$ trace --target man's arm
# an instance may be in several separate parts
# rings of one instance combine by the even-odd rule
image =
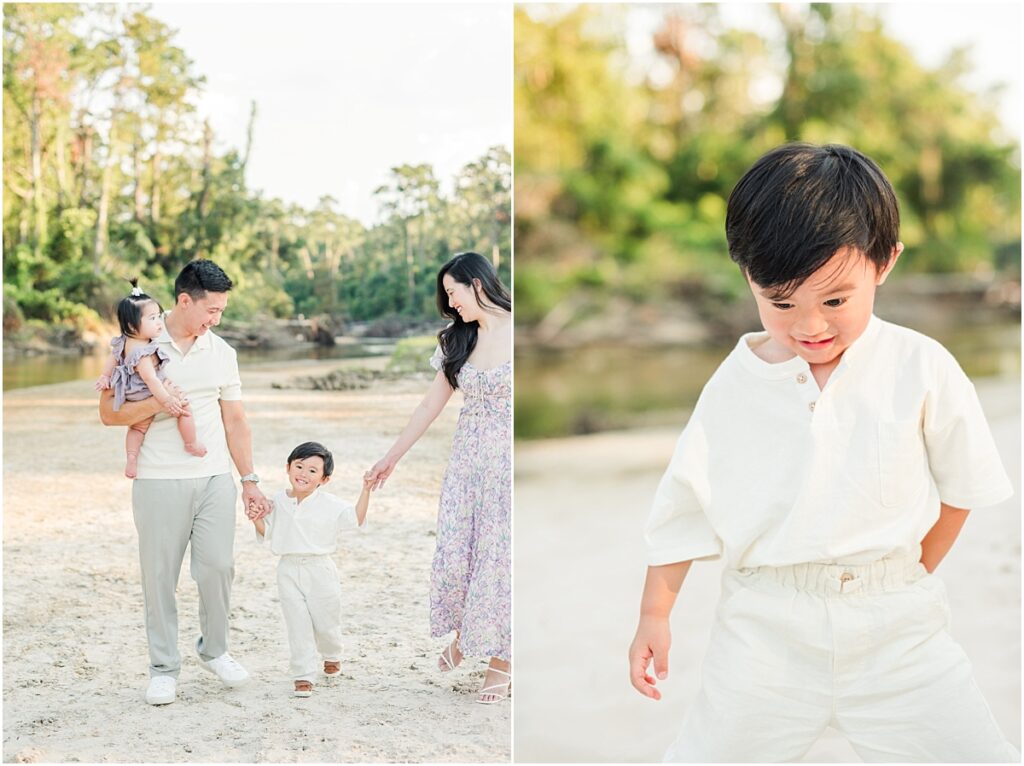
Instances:
[[[241,477],[254,472],[253,466],[251,433],[241,400],[229,401],[219,400],[228,448],[235,466]],[[270,504],[254,482],[243,482],[242,487],[243,509],[248,512],[251,504],[256,504],[259,513],[253,520],[261,518],[270,511]]]
[[[129,426],[147,419],[164,410],[163,405],[154,397],[135,402],[125,402],[118,411],[114,411],[113,406],[114,393],[112,389],[107,389],[101,392],[99,403],[99,413],[101,422],[108,426]]]
[[[960,533],[970,511],[966,509],[958,508],[942,503],[940,509],[940,518],[929,531],[921,542],[922,553],[921,561],[929,573],[933,572],[949,551]]]

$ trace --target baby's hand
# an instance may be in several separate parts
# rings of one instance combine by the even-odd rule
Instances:
[[[102,391],[110,388],[110,376],[106,375],[101,375],[97,380],[93,388],[97,391]]]
[[[376,482],[374,479],[370,478],[368,474],[364,474],[363,481],[363,490],[372,492],[375,488],[374,486]]]
[[[185,413],[185,409],[180,400],[175,397],[168,397],[165,399],[160,400],[160,402],[167,413],[174,417],[179,417]]]

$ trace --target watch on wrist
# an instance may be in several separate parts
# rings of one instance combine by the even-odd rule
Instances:
[[[255,473],[250,473],[241,477],[240,479],[240,483],[251,482],[258,484],[260,480],[259,476]]]

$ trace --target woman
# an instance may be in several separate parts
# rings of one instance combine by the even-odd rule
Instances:
[[[507,698],[511,682],[510,663],[511,623],[510,587],[511,507],[511,362],[512,340],[511,299],[490,263],[478,253],[459,253],[441,268],[437,277],[437,309],[452,322],[438,334],[439,345],[430,362],[438,372],[428,391],[388,453],[365,474],[376,488],[382,486],[396,465],[442,411],[456,389],[462,389],[464,399],[440,496],[436,545],[431,578],[431,636],[440,637],[455,631],[455,637],[438,658],[439,669],[445,673],[457,667],[464,656],[487,656],[491,659],[477,701],[488,705]]]

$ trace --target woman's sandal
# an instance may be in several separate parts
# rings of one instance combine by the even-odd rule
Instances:
[[[296,697],[312,697],[313,687],[312,682],[303,680],[294,681],[294,688],[293,695]]]
[[[482,688],[479,690],[476,702],[482,704],[494,704],[502,701],[506,699],[510,696],[511,688],[511,673],[493,667],[489,667],[487,672],[495,672],[507,676],[508,680],[503,683],[490,685]]]
[[[458,638],[456,638],[443,650],[439,657],[438,667],[440,671],[446,673],[451,671],[461,663],[462,657],[461,652],[457,662],[454,658],[453,649],[457,647]]]

